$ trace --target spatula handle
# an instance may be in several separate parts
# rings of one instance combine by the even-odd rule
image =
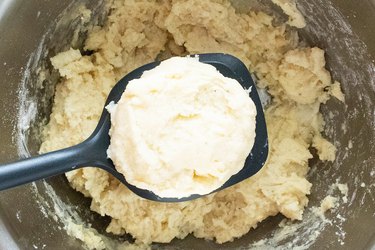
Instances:
[[[0,165],[0,190],[6,189],[27,183],[61,174],[78,168],[90,165],[91,160],[88,160],[87,154],[87,150],[89,150],[87,141],[72,147],[33,157],[4,165]]]

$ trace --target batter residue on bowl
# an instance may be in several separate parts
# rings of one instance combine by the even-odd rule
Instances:
[[[222,52],[232,54],[241,59],[258,78],[257,84],[261,88],[265,88],[272,97],[272,101],[265,111],[269,134],[270,154],[266,166],[255,176],[232,187],[209,196],[188,202],[170,204],[153,202],[139,198],[107,173],[97,168],[87,168],[69,172],[67,177],[73,188],[92,198],[91,210],[113,218],[106,231],[116,234],[129,233],[139,242],[148,244],[152,242],[169,242],[175,238],[183,238],[191,233],[200,238],[212,239],[219,243],[230,241],[243,235],[265,218],[281,213],[292,220],[300,220],[308,201],[311,185],[305,178],[309,169],[308,160],[313,157],[308,148],[313,147],[317,150],[320,160],[333,161],[335,157],[335,146],[321,136],[324,121],[318,107],[333,95],[343,100],[339,83],[332,81],[330,74],[325,68],[324,51],[318,48],[301,47],[297,33],[286,24],[275,26],[273,17],[261,12],[238,14],[228,1],[220,0],[125,1],[117,0],[111,2],[111,10],[104,27],[95,27],[89,34],[84,49],[94,53],[83,56],[79,50],[70,49],[57,55],[50,60],[63,77],[57,87],[50,122],[45,128],[41,153],[77,144],[89,136],[96,126],[107,96],[114,84],[128,72],[137,67],[154,60],[159,56],[166,57],[209,52]],[[289,24],[302,27],[303,21],[296,12]],[[283,8],[290,12],[297,11],[292,2]]]

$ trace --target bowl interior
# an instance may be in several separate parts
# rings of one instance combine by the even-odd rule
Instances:
[[[337,158],[334,163],[322,163],[315,159],[311,160],[311,170],[308,177],[313,184],[309,206],[305,213],[305,220],[292,226],[292,233],[282,236],[283,231],[276,226],[282,221],[283,217],[279,215],[262,222],[256,230],[233,242],[220,245],[190,236],[183,240],[175,240],[170,244],[154,244],[167,249],[211,249],[245,249],[255,242],[261,241],[271,247],[312,246],[316,248],[327,247],[342,247],[348,249],[359,249],[373,246],[375,227],[375,198],[373,194],[375,190],[375,138],[374,134],[375,74],[375,34],[371,30],[371,24],[375,22],[375,4],[370,1],[315,1],[301,0],[298,5],[307,20],[307,27],[300,31],[300,35],[307,44],[323,48],[326,52],[327,65],[335,79],[341,82],[346,98],[345,105],[333,99],[321,108],[326,120],[326,135],[338,147]],[[8,36],[0,36],[0,74],[4,76],[0,83],[3,89],[0,93],[0,110],[4,115],[0,119],[2,145],[0,147],[0,158],[2,163],[38,153],[40,142],[40,124],[46,124],[50,113],[55,85],[59,77],[50,64],[49,57],[72,46],[76,48],[80,47],[87,31],[94,24],[101,24],[105,19],[105,15],[108,10],[103,1],[46,1],[41,4],[36,0],[26,1],[16,1],[0,6],[0,33]],[[62,228],[68,219],[94,229],[106,239],[111,239],[115,242],[132,241],[131,236],[117,237],[105,232],[105,227],[109,222],[109,218],[103,217],[89,210],[90,200],[71,189],[63,175],[20,187],[0,193],[0,239],[0,248],[18,247],[24,250],[32,245],[46,249],[51,249],[61,246],[61,241],[71,249],[81,249],[81,242],[70,236]],[[348,201],[326,216],[332,223],[316,219],[309,209],[313,206],[318,206],[334,182],[347,183],[349,188]],[[247,1],[241,0],[232,2],[241,11],[245,11],[251,7],[274,13],[282,19],[286,17],[268,1]],[[82,20],[79,9],[83,3],[94,12],[90,21]],[[316,232],[320,235],[314,238],[309,237]]]

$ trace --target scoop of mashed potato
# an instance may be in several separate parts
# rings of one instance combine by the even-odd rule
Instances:
[[[188,234],[222,243],[241,237],[263,220],[279,213],[293,220],[301,220],[312,184],[305,178],[309,169],[308,161],[312,156],[308,148],[314,146],[323,160],[333,160],[335,147],[321,135],[324,121],[318,107],[330,97],[333,88],[337,93],[337,85],[332,84],[331,75],[324,69],[325,62],[322,50],[318,48],[298,47],[298,35],[285,24],[274,26],[273,17],[261,12],[237,13],[228,0],[197,0],[133,1],[113,0],[111,4],[111,11],[105,24],[101,27],[96,27],[89,33],[84,49],[93,51],[93,55],[83,55],[77,50],[68,50],[52,58],[53,65],[62,75],[61,82],[57,85],[53,108],[49,124],[45,127],[43,143],[40,151],[45,152],[73,145],[80,142],[89,136],[96,126],[107,96],[114,84],[129,71],[141,65],[155,60],[158,56],[179,55],[209,52],[221,52],[235,55],[243,61],[258,78],[258,87],[265,88],[272,97],[272,102],[265,111],[269,135],[269,157],[267,163],[258,174],[234,186],[211,195],[192,201],[172,204],[152,202],[138,197],[106,172],[96,168],[84,168],[67,173],[67,177],[73,188],[92,198],[91,209],[104,216],[111,216],[112,220],[106,231],[119,235],[129,233],[139,242],[145,243],[158,242],[169,242],[175,238],[185,238]]]
[[[255,140],[256,107],[246,91],[237,80],[226,77],[219,72],[214,66],[200,62],[198,57],[173,57],[162,62],[154,68],[144,72],[140,78],[129,81],[123,94],[117,104],[110,103],[107,108],[111,114],[110,145],[107,151],[108,156],[112,159],[117,170],[125,176],[127,182],[142,189],[149,190],[161,197],[181,198],[196,194],[202,195],[207,194],[219,188],[233,175],[237,173],[243,168],[245,161],[251,150]]]

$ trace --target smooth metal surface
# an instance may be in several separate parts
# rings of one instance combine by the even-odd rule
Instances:
[[[340,182],[348,182],[349,190],[348,203],[339,208],[338,212],[347,220],[338,225],[337,214],[328,214],[327,218],[334,219],[335,223],[326,226],[316,242],[310,248],[315,249],[370,249],[374,247],[375,231],[375,215],[374,186],[369,186],[374,183],[375,149],[374,114],[375,98],[374,67],[372,62],[375,58],[375,4],[373,0],[352,1],[332,0],[300,0],[299,5],[308,18],[308,27],[301,33],[310,45],[316,45],[326,50],[328,65],[336,79],[342,82],[347,102],[347,107],[334,100],[330,101],[322,110],[326,116],[332,111],[334,119],[327,119],[327,129],[329,137],[333,139],[338,149],[338,158],[334,163],[316,164],[309,178],[314,184],[309,206],[317,205],[326,194],[330,184],[340,177]],[[56,18],[72,1],[78,6],[78,1],[32,0],[26,1],[12,0],[0,20],[0,104],[0,154],[0,162],[6,162],[19,158],[17,145],[14,139],[14,128],[18,122],[17,116],[19,103],[18,88],[29,57],[37,48],[43,36]],[[82,249],[80,241],[68,236],[61,223],[55,221],[48,211],[53,209],[53,204],[47,194],[46,186],[41,183],[20,188],[16,188],[0,194],[0,219],[2,220],[0,232],[0,249],[28,249],[32,248],[45,249]],[[221,245],[189,237],[183,240],[176,240],[170,245],[161,247],[171,249],[235,249],[248,246],[252,242],[271,236],[282,217],[278,216],[267,220],[251,233],[233,242]],[[89,210],[90,201],[71,189],[64,178],[57,177],[47,181],[63,202],[70,204],[75,208],[74,213],[85,222],[89,223],[101,233],[110,237],[104,230],[109,218],[104,218]],[[67,47],[72,34],[62,28],[52,32],[54,39],[45,38],[50,48],[49,54],[53,54]],[[49,105],[39,102],[38,109],[41,115],[37,118],[37,122],[42,121],[47,113]],[[29,137],[28,148],[33,155],[37,152],[39,142]],[[338,227],[342,227],[345,234],[344,245],[341,245],[336,234]],[[34,91],[32,75],[27,81],[31,97],[40,98]],[[305,238],[299,238],[302,232],[298,231],[287,240],[295,240],[303,242]],[[348,140],[352,140],[353,148],[347,152]],[[94,1],[79,1],[83,3],[90,2],[91,8],[95,6]],[[342,124],[347,124],[347,134],[342,129]],[[338,14],[346,23],[337,22]],[[360,188],[361,181],[367,184],[367,188]],[[43,94],[52,96],[52,89]],[[51,80],[45,84],[53,85],[55,81]],[[31,129],[31,133],[37,134],[37,130]],[[239,0],[243,5],[249,1]],[[327,32],[328,27],[332,32]],[[360,40],[364,42],[365,48]]]

